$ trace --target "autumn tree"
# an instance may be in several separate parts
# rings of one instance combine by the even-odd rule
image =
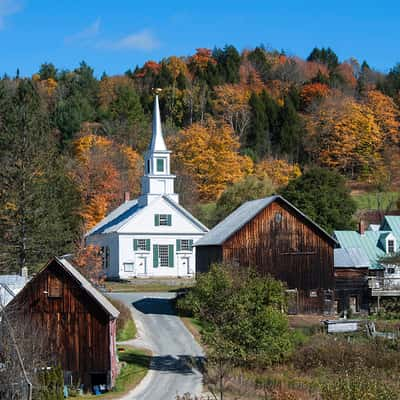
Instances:
[[[82,198],[82,204],[79,213],[84,220],[86,232],[106,216],[107,213],[121,202],[125,191],[128,191],[135,195],[139,193],[140,189],[139,179],[142,174],[142,159],[136,152],[129,147],[117,144],[110,139],[104,137],[93,135],[86,135],[77,139],[74,143],[75,161],[71,169],[71,174]]]
[[[265,159],[256,164],[255,169],[255,175],[261,178],[263,177],[267,177],[272,180],[272,184],[276,187],[280,187],[285,186],[292,180],[297,178],[301,175],[301,171],[300,167],[297,163],[292,164],[287,161],[283,159],[279,159],[269,158],[270,159]]]
[[[240,145],[231,128],[227,125],[217,125],[213,120],[208,120],[205,125],[195,124],[183,130],[174,138],[172,143],[173,149],[173,156],[179,172],[184,171],[191,176],[197,187],[201,201],[208,201],[217,199],[221,194],[228,184],[236,182],[241,179],[252,170],[252,161],[247,157],[240,156],[238,152]]]
[[[328,98],[311,116],[308,126],[309,134],[307,142],[307,146],[312,156],[314,162],[320,165],[339,170],[353,177],[358,176],[368,178],[381,163],[381,153],[384,136],[369,106],[357,102],[351,98]]]
[[[242,139],[250,122],[250,114],[249,105],[250,91],[245,86],[239,85],[224,85],[222,86],[218,86],[214,89],[217,98],[215,101],[215,109],[221,116],[224,122],[230,125],[233,131]]]
[[[302,110],[307,110],[314,102],[318,102],[320,101],[329,95],[330,90],[328,85],[323,83],[316,82],[314,83],[310,83],[303,85],[300,92],[301,106]]]

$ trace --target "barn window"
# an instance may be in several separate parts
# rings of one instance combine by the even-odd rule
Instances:
[[[277,223],[281,223],[281,222],[283,218],[282,214],[280,212],[276,212],[278,213],[275,213],[275,222]]]
[[[56,276],[52,275],[48,275],[48,288],[47,293],[49,298],[58,298],[62,297],[62,283]]]

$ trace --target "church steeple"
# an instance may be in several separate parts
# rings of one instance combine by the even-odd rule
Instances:
[[[155,89],[152,131],[152,138],[149,149],[145,155],[145,173],[142,179],[142,194],[138,202],[142,205],[147,205],[151,200],[163,195],[167,195],[177,202],[178,202],[178,195],[174,191],[174,183],[175,175],[172,175],[170,171],[170,152],[166,147],[163,136],[159,106],[158,95],[161,89]]]

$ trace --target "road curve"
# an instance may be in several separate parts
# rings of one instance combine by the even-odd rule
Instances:
[[[153,354],[150,363],[149,373],[136,388],[122,398],[120,400],[175,400],[177,396],[187,393],[194,395],[202,394],[202,376],[196,367],[192,367],[196,362],[200,364],[204,354],[201,348],[179,318],[174,313],[170,300],[175,297],[175,293],[110,293],[109,296],[119,300],[130,306],[138,329],[138,338],[129,342],[129,344],[150,349]]]

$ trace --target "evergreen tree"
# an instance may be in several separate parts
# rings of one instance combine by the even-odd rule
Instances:
[[[57,70],[53,63],[45,63],[43,64],[42,64],[39,70],[39,75],[41,80],[46,80],[51,78],[52,79],[56,80],[57,78]]]
[[[281,191],[281,194],[314,221],[325,229],[330,233],[336,230],[353,229],[354,225],[352,217],[356,209],[356,205],[350,194],[349,190],[346,186],[344,178],[339,173],[320,168],[312,168],[297,179],[290,181],[287,187]]]
[[[280,118],[281,124],[280,129],[278,146],[281,153],[288,155],[291,160],[297,162],[299,162],[302,143],[302,139],[303,125],[299,115],[296,110],[290,98],[287,95],[284,100],[284,104],[280,111]]]
[[[221,82],[234,84],[239,82],[240,78],[239,71],[241,60],[240,54],[234,46],[230,45],[226,45],[223,49],[215,48],[213,52],[213,57],[217,62],[217,67],[220,77]]]
[[[0,128],[1,143],[0,152],[0,185],[1,189],[0,206],[0,265],[3,271],[16,271],[24,266],[33,267],[43,263],[51,256],[70,251],[78,223],[73,217],[73,208],[77,206],[77,197],[74,189],[65,174],[64,166],[56,150],[56,144],[51,133],[48,115],[33,84],[27,80],[21,80],[13,92],[7,89],[3,83],[0,92],[0,105],[3,118]]]
[[[261,158],[268,154],[270,150],[269,123],[264,103],[258,94],[254,92],[250,95],[249,103],[251,114],[251,122],[247,134],[246,143],[246,147],[254,152],[257,158]]]
[[[326,48],[324,48],[324,47],[320,49],[316,47],[312,50],[312,51],[307,59],[307,61],[312,61],[327,65],[328,69],[332,71],[337,68],[338,64],[339,66],[339,61],[338,57],[335,53],[330,47]]]

